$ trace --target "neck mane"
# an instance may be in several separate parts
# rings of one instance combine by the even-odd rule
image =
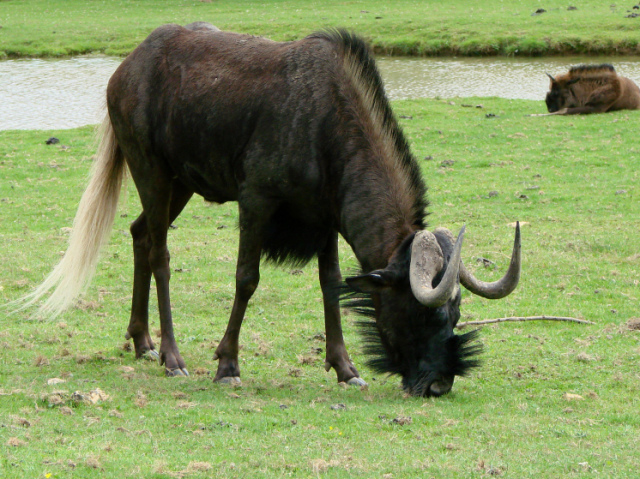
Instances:
[[[393,113],[385,93],[382,80],[366,43],[358,37],[343,30],[334,30],[313,35],[328,40],[336,46],[341,63],[338,98],[340,104],[342,145],[341,155],[344,161],[344,173],[340,189],[341,215],[340,222],[342,235],[351,245],[364,271],[386,266],[392,253],[405,237],[419,229],[424,229],[427,204],[426,189],[419,166],[410,151],[408,143]]]
[[[584,75],[590,75],[606,73],[615,73],[614,67],[610,64],[603,63],[598,65],[592,65],[584,64],[571,67],[568,73],[573,77]]]

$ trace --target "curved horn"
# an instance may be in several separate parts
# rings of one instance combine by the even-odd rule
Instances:
[[[460,263],[460,282],[466,289],[475,294],[488,299],[500,299],[508,295],[514,291],[519,281],[521,266],[521,246],[519,222],[516,222],[516,229],[513,249],[510,264],[508,269],[504,276],[499,280],[494,282],[484,282],[477,279],[467,270],[462,261]],[[442,233],[448,238],[450,242],[453,242],[453,236],[449,230],[445,228],[437,228],[435,231],[436,234]]]
[[[460,263],[460,255],[464,231],[464,226],[458,236],[448,266],[442,279],[436,288],[432,288],[432,282],[437,273],[442,269],[444,263],[442,251],[433,233],[422,231],[416,233],[412,246],[412,254],[410,268],[410,282],[412,291],[417,300],[425,306],[434,308],[445,304],[451,297],[457,283]]]
[[[555,83],[556,81],[554,77],[548,73],[546,73],[547,75],[551,80],[551,81]]]

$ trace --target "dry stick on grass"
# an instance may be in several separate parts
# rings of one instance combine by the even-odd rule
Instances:
[[[584,324],[596,324],[590,321],[576,318],[568,317],[546,316],[532,316],[530,317],[509,317],[485,320],[473,321],[468,321],[460,323],[455,327],[461,329],[467,326],[476,325],[480,325],[496,323],[507,322],[531,321],[542,320],[559,321],[572,322]]]

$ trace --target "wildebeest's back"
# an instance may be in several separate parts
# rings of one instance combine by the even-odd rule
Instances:
[[[206,30],[194,31],[175,25],[165,25],[157,29],[124,61],[110,82],[108,90],[109,111],[123,149],[149,151],[189,187],[209,200],[219,202],[238,199],[240,183],[253,191],[268,191],[270,195],[295,196],[298,190],[305,192],[305,201],[321,201],[312,194],[321,184],[321,145],[325,143],[321,125],[329,109],[329,83],[325,80],[335,66],[332,49],[321,40],[305,40],[293,43],[278,43],[258,37]]]
[[[640,88],[629,78],[619,76],[620,86],[620,96],[619,98],[610,109],[610,111],[626,109],[633,110],[640,109]]]
[[[606,103],[608,98],[616,98],[606,111],[613,111],[625,109],[636,109],[640,108],[640,90],[634,82],[627,78],[617,74],[613,66],[608,64],[601,65],[579,65],[571,68],[567,76],[567,82],[576,79],[577,83],[574,89],[579,95],[582,94],[584,104],[596,105],[602,103]]]

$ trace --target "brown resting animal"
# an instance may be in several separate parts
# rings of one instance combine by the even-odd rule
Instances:
[[[548,74],[550,81],[550,90],[547,94],[545,99],[549,113],[533,116],[585,114],[606,112],[620,110],[635,110],[640,108],[640,89],[632,80],[618,75],[612,65],[608,64],[598,65],[579,65],[570,68],[569,72],[555,77]]]

